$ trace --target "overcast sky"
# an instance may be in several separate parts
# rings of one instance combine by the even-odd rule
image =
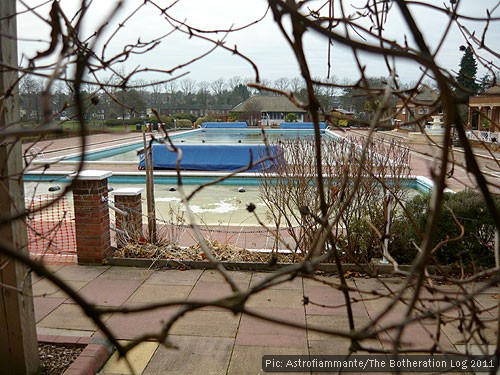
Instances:
[[[231,46],[237,45],[239,51],[252,59],[259,67],[261,78],[273,80],[283,77],[291,78],[299,76],[298,66],[288,46],[269,13],[263,21],[243,31],[228,35],[225,42]],[[263,0],[181,0],[170,9],[171,14],[180,20],[184,20],[192,26],[208,29],[236,28],[263,17],[268,3]],[[189,60],[211,48],[211,44],[195,38],[190,39],[178,32],[166,37],[152,52],[130,58],[123,69],[129,71],[137,67],[159,69],[170,69]],[[111,40],[107,53],[108,58],[121,50],[125,45],[136,43],[138,39],[147,41],[170,32],[172,28],[155,8],[149,5],[140,9]],[[188,77],[197,81],[213,81],[220,77],[227,79],[236,76],[253,79],[255,75],[249,63],[220,48],[199,62],[177,71],[176,73],[189,73]],[[47,45],[39,41],[49,41],[50,29],[48,24],[32,14],[24,13],[18,19],[18,33],[22,40],[19,45],[20,57],[33,57],[37,51],[45,49]],[[442,14],[428,11],[421,7],[411,7],[412,11],[423,31],[428,45],[434,50],[444,31],[448,19]],[[314,76],[327,77],[327,53],[328,41],[310,32],[305,41],[308,61]],[[340,79],[347,78],[354,80],[360,75],[349,50],[338,44],[334,44],[331,58],[332,74]],[[444,45],[438,54],[438,63],[447,69],[457,71],[462,54],[458,47],[465,43],[459,31],[454,27],[447,37]],[[90,36],[111,14],[116,0],[95,0],[85,24],[86,31]],[[459,12],[471,16],[486,16],[486,9],[497,8],[492,16],[500,17],[499,0],[459,0]],[[407,30],[403,26],[396,5],[389,14],[386,30],[388,37],[402,41]],[[111,31],[144,0],[128,0],[119,12],[113,15],[107,30]],[[367,67],[367,75],[386,76],[387,72],[384,62],[366,54],[362,61]],[[419,66],[410,62],[397,64],[397,70],[401,80],[408,82],[418,79]],[[491,22],[485,39],[497,53],[500,49],[500,22]],[[61,5],[70,19],[82,0],[60,0]],[[485,24],[475,22],[465,22],[468,28],[480,35]],[[366,0],[343,1],[346,8],[354,10],[353,6],[365,4]],[[49,4],[37,9],[38,14],[48,19]],[[148,73],[136,78],[148,80],[167,77]],[[486,52],[481,52],[484,57],[498,66],[499,60]],[[30,6],[45,3],[47,0],[22,0]],[[426,1],[441,7],[444,1],[431,0]],[[157,3],[166,6],[174,1],[157,0]],[[18,1],[18,12],[26,8]],[[486,70],[480,69],[478,76],[482,75]],[[215,38],[223,38],[222,33]],[[413,44],[411,36],[408,41]]]

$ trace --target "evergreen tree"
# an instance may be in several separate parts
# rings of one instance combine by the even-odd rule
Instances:
[[[478,94],[482,94],[489,89],[494,85],[495,85],[496,79],[488,74],[484,74],[482,78],[480,80],[478,86]]]
[[[457,82],[460,86],[458,90],[459,95],[465,96],[469,96],[477,94],[479,86],[476,82],[477,64],[472,50],[470,46],[461,46],[459,50],[464,51],[460,64],[460,69],[457,77],[456,78]]]

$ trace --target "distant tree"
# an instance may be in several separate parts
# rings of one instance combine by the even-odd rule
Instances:
[[[235,87],[234,87],[232,92],[229,97],[230,103],[228,104],[236,105],[244,101],[250,97],[250,91],[249,91],[247,86],[242,84],[240,84]]]
[[[285,121],[288,122],[297,122],[297,114],[295,113],[288,113],[285,118]]]
[[[209,88],[211,84],[207,81],[202,81],[198,83],[198,90],[196,100],[200,107],[205,110],[208,109],[208,105],[210,94]]]
[[[282,77],[277,79],[276,79],[273,84],[274,84],[274,88],[275,88],[282,91],[288,91],[290,87],[290,80],[286,77]]]
[[[179,85],[177,80],[168,81],[165,85],[166,99],[167,103],[167,108],[175,108],[175,107],[179,101],[177,95]]]
[[[460,69],[456,79],[459,84],[461,88],[458,93],[461,96],[477,95],[480,86],[476,83],[477,63],[472,50],[471,46],[461,46],[460,50],[464,52],[460,64]]]
[[[235,76],[228,79],[228,84],[229,88],[233,90],[244,83],[242,78],[239,76]]]
[[[345,85],[351,85],[353,86],[344,88],[343,93],[339,98],[339,101],[343,108],[348,108],[353,110],[357,113],[365,112],[367,110],[373,110],[374,105],[367,109],[366,101],[374,103],[374,102],[383,100],[383,91],[386,85],[386,78],[382,77],[366,77],[366,82],[361,82],[354,85],[348,81],[344,81]],[[368,87],[365,85],[368,84]]]
[[[223,104],[224,100],[224,96],[226,89],[227,86],[225,81],[224,78],[220,77],[211,83],[211,88],[213,93],[215,97],[216,104],[219,106],[219,105]]]
[[[41,104],[41,94],[43,90],[43,85],[41,81],[30,76],[26,75],[20,81],[20,85],[19,85],[21,105],[24,115],[25,119],[40,121],[42,113]]]
[[[161,113],[161,108],[163,103],[162,96],[162,88],[160,85],[154,84],[154,80],[149,83],[151,84],[150,89],[149,99],[148,103],[149,107],[154,108],[157,110],[160,115]]]
[[[69,100],[67,91],[67,87],[61,82],[56,83],[51,91],[52,98],[53,112],[57,114],[61,114],[65,110],[69,104]]]
[[[495,78],[488,74],[484,74],[480,80],[478,85],[478,89],[477,94],[482,94],[489,89],[498,82]]]
[[[297,94],[296,93],[300,92],[300,90],[304,88],[304,83],[302,79],[298,77],[295,77],[290,80],[290,89],[293,93]]]
[[[186,96],[190,95],[195,93],[197,84],[194,80],[189,78],[185,78],[180,81],[180,88],[183,94]]]
[[[119,89],[115,94],[116,102],[111,102],[111,117],[120,117],[124,119],[128,117],[132,118],[136,117],[140,117],[145,110],[146,104],[143,97],[140,92],[134,89],[129,90]]]

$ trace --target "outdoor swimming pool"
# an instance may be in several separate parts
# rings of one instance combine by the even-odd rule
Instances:
[[[199,223],[209,225],[259,225],[254,215],[245,209],[250,202],[257,206],[256,212],[261,219],[265,221],[267,210],[259,191],[259,178],[248,176],[234,177],[230,178],[213,186],[205,187],[191,202],[191,208]],[[184,214],[186,209],[181,201],[179,193],[176,188],[177,179],[173,174],[155,176],[155,201],[158,218],[165,220],[172,219],[172,213]],[[46,175],[26,174],[25,179],[25,196],[29,198],[35,195],[55,194],[48,191],[50,187],[58,186],[62,189],[70,182],[65,175]],[[115,174],[108,179],[108,184],[112,189],[127,188],[144,188],[143,199],[145,198],[145,177],[139,175]],[[427,179],[419,177],[407,180],[406,186],[409,190],[408,195],[412,196],[421,192],[428,192],[432,187],[432,183]],[[191,175],[183,178],[187,195],[196,188],[201,185],[214,180],[217,176],[199,176]],[[143,208],[143,213],[147,212],[144,201]],[[238,192],[240,187],[244,188],[245,192]],[[112,192],[108,195],[112,198]]]
[[[251,172],[239,174],[215,185],[202,190],[191,203],[193,211],[198,217],[199,221],[208,224],[257,225],[254,215],[247,212],[246,207],[250,202],[257,206],[261,218],[265,217],[265,205],[259,193],[259,175]],[[114,188],[127,187],[145,187],[145,173],[137,170],[138,159],[136,150],[142,149],[142,143],[135,142],[114,147],[108,147],[88,154],[85,158],[93,163],[91,169],[100,169],[113,170],[112,164],[127,164],[134,168],[129,172],[120,172],[114,171],[112,176],[108,179],[109,185]],[[262,140],[261,129],[200,129],[172,135],[175,144],[181,144],[191,142],[222,144],[228,141],[238,144],[239,141],[251,144]],[[177,177],[175,171],[155,171],[154,175],[155,187],[155,198],[159,215],[166,215],[170,212],[176,211],[183,212],[185,208],[180,201],[179,193],[171,189],[177,185]],[[39,183],[37,194],[42,193],[47,194],[49,187],[55,185],[63,186],[69,182],[65,174],[49,173],[41,174],[34,172],[25,174],[27,196],[35,190],[35,186]],[[183,173],[183,182],[188,193],[199,186],[226,174],[222,172],[207,172],[191,171]],[[270,143],[284,138],[313,137],[313,130],[292,130],[273,129],[265,131]],[[432,187],[432,183],[426,179],[420,178],[410,178],[407,183],[408,188],[413,189],[411,194],[416,194],[420,191],[429,191]],[[79,158],[73,155],[73,159],[65,159],[64,163],[77,166]],[[324,137],[339,137],[332,132],[323,130]],[[238,192],[238,187],[244,187],[245,193]]]
[[[174,144],[179,145],[233,145],[243,144],[254,145],[263,143],[263,137],[261,129],[199,129],[171,135]],[[138,162],[137,150],[143,150],[143,143],[137,142],[124,145],[109,147],[86,153],[85,160],[90,161],[113,162]],[[269,143],[275,143],[279,140],[299,138],[312,138],[314,134],[313,130],[281,129],[266,129],[265,134],[266,138]],[[78,161],[82,157],[78,155],[70,155],[65,161]],[[329,131],[321,130],[323,136],[335,137],[334,133]]]

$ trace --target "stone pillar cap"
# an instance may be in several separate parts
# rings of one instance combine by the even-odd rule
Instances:
[[[113,190],[111,193],[115,195],[122,196],[129,196],[140,195],[144,190],[144,188],[121,188],[119,189]]]
[[[112,176],[112,171],[94,170],[83,170],[85,171],[81,171],[77,176],[77,172],[74,172],[68,176],[69,179],[88,180],[102,180]]]

